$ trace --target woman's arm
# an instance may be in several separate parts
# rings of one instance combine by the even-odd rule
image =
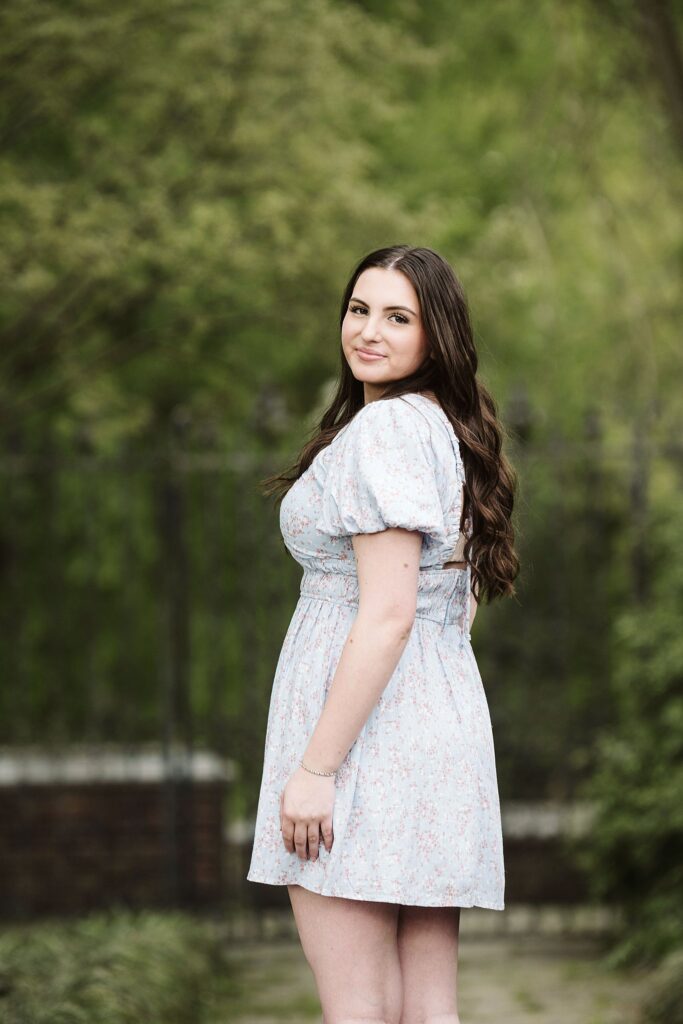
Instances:
[[[394,672],[409,638],[416,611],[419,565],[422,542],[421,532],[391,528],[378,533],[354,535],[352,541],[356,557],[359,588],[359,608],[340,657],[323,710],[303,756],[306,766],[320,771],[336,771],[342,763]]]
[[[322,711],[301,759],[312,772],[336,772],[344,760],[393,674],[410,635],[416,611],[419,563],[422,541],[421,532],[400,528],[390,528],[379,532],[353,535],[359,586],[359,607],[338,662]],[[303,859],[318,860],[321,832],[326,851],[331,851],[334,840],[333,818],[336,784],[334,777],[317,776],[301,766],[292,773],[280,797],[281,832],[285,849]]]

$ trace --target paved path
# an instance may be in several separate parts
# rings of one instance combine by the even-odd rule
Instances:
[[[463,919],[458,971],[460,1024],[637,1024],[637,1000],[644,990],[644,979],[634,974],[609,972],[599,964],[599,947],[595,940],[569,937],[477,935],[466,937]],[[286,938],[275,941],[242,943],[231,948],[230,959],[235,971],[225,1003],[221,1000],[222,1019],[235,1024],[321,1023],[321,1016],[314,981],[297,939]]]

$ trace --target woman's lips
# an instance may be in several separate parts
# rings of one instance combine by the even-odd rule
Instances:
[[[383,354],[376,353],[360,348],[359,347],[356,351],[361,358],[367,361],[372,361],[379,360],[384,358]]]

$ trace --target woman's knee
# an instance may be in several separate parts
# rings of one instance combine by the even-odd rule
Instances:
[[[401,1014],[400,1007],[393,1009],[388,1007],[381,1016],[369,1016],[361,1011],[350,1015],[343,1013],[340,1015],[333,1011],[329,1012],[324,1011],[323,1020],[323,1024],[401,1024]]]
[[[404,1016],[401,1017],[399,1024],[460,1024],[460,1017],[456,1014],[436,1014],[438,1015]]]
[[[398,962],[391,969],[379,965],[376,973],[355,970],[353,964],[341,965],[319,960],[311,963],[323,1012],[325,1024],[400,1024],[402,1009],[402,981]]]
[[[334,1017],[329,1018],[323,1017],[323,1024],[399,1024],[400,1018],[396,1017],[344,1017],[340,1020]]]

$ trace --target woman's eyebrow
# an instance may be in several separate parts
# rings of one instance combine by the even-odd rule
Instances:
[[[395,310],[404,310],[410,313],[415,316],[418,315],[408,307],[400,306],[388,306],[384,307],[384,311]],[[349,301],[355,301],[367,306],[370,305],[361,299],[356,297],[352,297]]]

